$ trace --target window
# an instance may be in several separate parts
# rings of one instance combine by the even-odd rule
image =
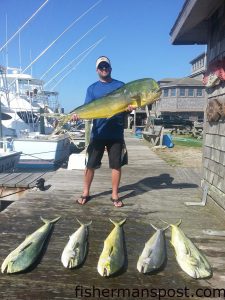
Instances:
[[[189,97],[193,97],[194,95],[194,89],[193,88],[189,88],[188,91],[188,95]]]
[[[174,96],[172,97],[176,96],[176,88],[171,88],[171,96]]]
[[[164,97],[168,97],[168,89],[164,89],[163,93]]]
[[[185,88],[180,88],[180,96],[185,96]]]
[[[197,94],[196,92],[197,97],[199,97],[203,96],[203,89],[201,88],[197,88]]]

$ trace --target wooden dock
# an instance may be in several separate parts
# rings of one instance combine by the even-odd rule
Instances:
[[[224,288],[225,264],[225,237],[207,236],[202,230],[209,229],[224,230],[224,212],[213,203],[208,201],[205,207],[185,206],[184,201],[197,202],[201,201],[202,194],[200,186],[200,171],[169,166],[144,144],[142,140],[129,136],[126,139],[129,156],[129,165],[124,167],[121,182],[120,194],[125,206],[121,208],[115,208],[110,201],[111,191],[111,176],[106,156],[104,157],[102,169],[97,170],[91,190],[93,199],[84,206],[77,205],[74,200],[81,196],[83,176],[83,171],[61,169],[52,173],[46,183],[50,188],[44,191],[30,190],[0,213],[0,262],[30,234],[43,224],[40,218],[52,219],[60,215],[62,217],[55,226],[46,250],[38,264],[27,273],[10,275],[0,274],[0,299],[14,299],[18,300],[37,299],[154,299],[167,299],[189,299],[185,296],[177,298],[173,293],[179,289],[184,292],[185,287],[192,299],[210,299],[196,296],[197,289],[209,289],[208,293],[214,288]],[[137,260],[146,242],[154,232],[150,225],[152,223],[160,228],[166,226],[160,219],[173,223],[182,218],[181,228],[206,255],[213,268],[213,276],[206,280],[194,280],[181,270],[176,261],[174,251],[169,242],[170,238],[170,230],[166,231],[167,243],[167,263],[163,270],[153,275],[141,275],[136,268]],[[110,278],[102,278],[97,271],[97,262],[103,247],[103,242],[113,227],[108,218],[115,220],[127,219],[124,229],[127,258],[127,262],[123,271],[117,276]],[[89,233],[89,251],[84,265],[80,269],[66,270],[61,263],[61,254],[69,236],[79,227],[76,218],[83,222],[93,221]],[[155,289],[155,295],[138,294],[147,290]],[[225,299],[219,296],[215,299]]]

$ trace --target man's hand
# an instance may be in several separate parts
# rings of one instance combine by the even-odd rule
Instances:
[[[74,122],[74,121],[78,121],[80,119],[78,115],[76,114],[74,114],[72,115],[70,120]]]
[[[130,112],[131,112],[137,108],[131,105],[128,105],[127,110],[125,111]]]

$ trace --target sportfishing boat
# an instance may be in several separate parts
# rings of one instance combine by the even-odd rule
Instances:
[[[56,111],[60,110],[58,99],[58,93],[53,91],[47,91],[43,89],[44,82],[28,74],[20,73],[20,70],[15,68],[5,68],[0,65],[0,96],[2,109],[8,108],[11,112],[7,119],[2,119],[2,125],[15,131],[16,136],[20,137],[21,131],[26,130],[32,132],[41,132],[45,134],[50,134],[54,129],[54,118],[43,118],[43,122],[42,126],[40,121],[41,117],[41,113],[48,113],[50,114]]]
[[[12,149],[11,144],[7,141],[0,141],[0,173],[11,172],[12,172],[17,168],[21,153],[22,152],[14,151]]]
[[[32,77],[31,75],[19,73],[18,69],[12,68],[13,73],[8,73],[7,68],[0,67],[1,74],[0,79],[0,91],[1,107],[0,116],[0,136],[3,138],[9,138],[13,146],[13,151],[22,152],[19,167],[37,168],[50,167],[58,165],[69,157],[70,140],[68,135],[63,134],[56,136],[52,135],[54,128],[54,123],[55,119],[52,117],[44,117],[43,113],[50,115],[55,111],[59,110],[58,96],[58,92],[50,92],[43,89],[43,81]]]

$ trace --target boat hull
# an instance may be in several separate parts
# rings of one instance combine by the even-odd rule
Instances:
[[[13,152],[9,152],[1,153],[0,156],[0,173],[10,172],[15,170],[17,168],[21,153],[22,152],[17,152],[11,151]]]
[[[20,160],[18,164],[19,168],[23,168],[28,169],[35,168],[39,169],[44,168],[53,168],[59,166],[63,162],[67,160],[69,156],[70,146],[70,141],[68,135],[63,135],[61,136],[52,137],[48,136],[40,136],[36,138],[27,138],[15,139],[13,143],[14,147],[14,150],[22,152]]]

